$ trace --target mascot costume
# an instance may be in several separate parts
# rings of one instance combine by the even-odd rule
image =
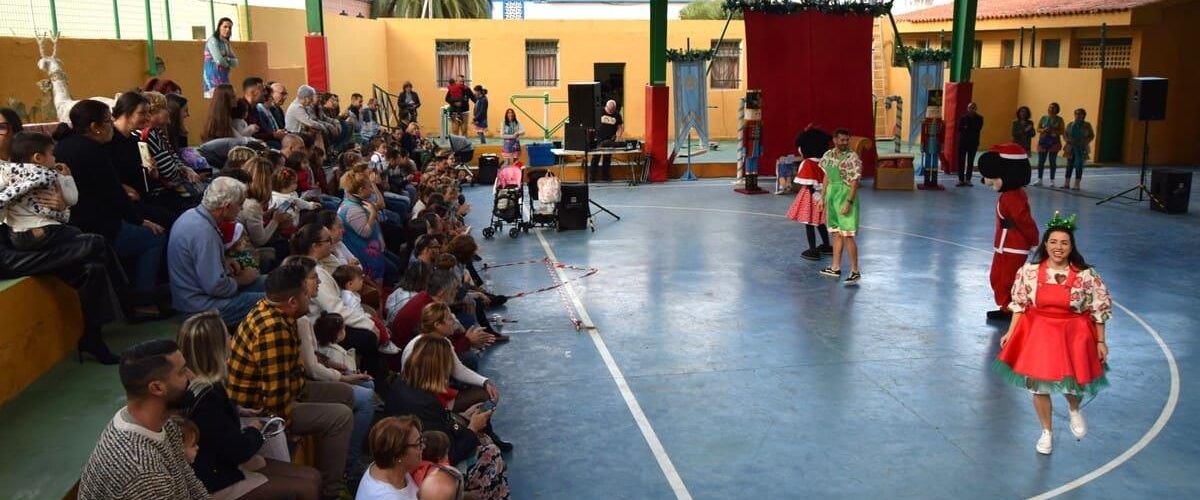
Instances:
[[[979,170],[985,184],[990,186],[1000,193],[996,209],[996,221],[990,281],[998,309],[987,313],[988,319],[1002,319],[1012,317],[1008,306],[1011,301],[1011,291],[1017,272],[1026,261],[1030,253],[1039,243],[1039,233],[1037,224],[1032,216],[1027,195],[1024,188],[1031,181],[1031,168],[1026,151],[1019,145],[1010,143],[995,146],[979,157]]]
[[[792,183],[798,187],[798,193],[787,214],[788,218],[805,225],[808,249],[801,253],[801,257],[808,260],[819,260],[821,256],[832,254],[826,222],[826,213],[823,207],[818,209],[816,202],[823,195],[820,191],[826,174],[820,166],[819,161],[830,148],[832,136],[815,125],[811,124],[796,137],[795,144],[802,158],[801,164]],[[822,245],[816,246],[816,231],[820,234]]]

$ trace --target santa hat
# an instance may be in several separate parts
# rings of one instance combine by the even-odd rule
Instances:
[[[220,224],[220,228],[224,245],[224,249],[228,250],[239,240],[240,240],[244,233],[244,226],[239,222],[226,222]]]
[[[1011,160],[1028,160],[1028,152],[1020,145],[1013,143],[1005,143],[993,146],[990,150],[1000,155],[1001,158]]]

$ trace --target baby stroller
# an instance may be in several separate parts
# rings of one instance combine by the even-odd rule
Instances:
[[[464,136],[450,135],[448,138],[449,149],[453,155],[455,164],[454,169],[455,172],[465,172],[466,178],[464,181],[468,181],[474,176],[474,172],[469,164],[474,158],[475,151],[473,143]]]
[[[560,191],[558,179],[549,169],[540,169],[529,173],[528,190],[531,203],[530,226],[557,228],[557,206],[560,196]]]
[[[505,223],[513,224],[508,233],[511,238],[517,238],[523,230],[526,234],[532,225],[524,219],[524,203],[521,182],[521,164],[504,167],[498,174],[494,187],[494,199],[491,220],[488,227],[482,229],[483,236],[487,239],[493,238],[497,232],[502,232]]]

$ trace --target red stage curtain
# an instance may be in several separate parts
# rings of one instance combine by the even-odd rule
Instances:
[[[808,123],[816,123],[830,133],[839,126],[849,129],[853,135],[874,139],[871,72],[872,17],[863,15],[837,15],[809,12],[798,14],[770,14],[748,10],[744,15],[747,44],[748,88],[762,90],[763,116],[763,154],[759,161],[761,175],[774,175],[776,159],[780,156],[795,153],[794,138]]]

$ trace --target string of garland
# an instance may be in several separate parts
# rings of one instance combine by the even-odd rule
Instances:
[[[901,49],[902,55],[912,62],[942,62],[949,61],[952,56],[951,50],[938,48],[932,48],[910,47],[906,46]]]
[[[685,50],[677,49],[668,49],[667,52],[666,59],[673,62],[680,61],[693,61],[702,60],[706,61],[712,59],[713,55],[711,50],[695,49],[689,49]]]
[[[808,12],[843,15],[859,15],[880,16],[888,14],[891,10],[893,2],[889,0],[871,0],[848,2],[837,0],[799,0],[795,1],[779,0],[725,0],[723,7],[728,11],[756,11],[774,14],[794,14]]]

